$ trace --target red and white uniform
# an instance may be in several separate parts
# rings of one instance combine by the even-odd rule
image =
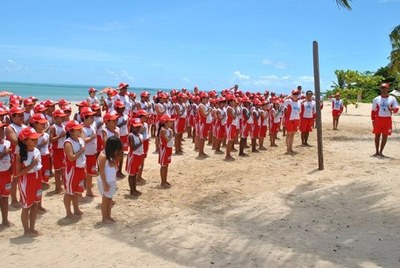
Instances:
[[[242,110],[241,118],[242,122],[241,127],[241,132],[240,134],[241,138],[247,138],[249,135],[251,131],[253,124],[253,118],[249,109],[245,107],[243,107]]]
[[[115,108],[113,104],[116,102],[114,101],[120,100],[125,106],[124,114],[128,116],[129,115],[132,108],[131,105],[129,97],[126,95],[122,96],[118,94],[112,98],[112,102],[113,108],[112,110],[115,110]]]
[[[283,115],[281,111],[280,110],[282,109],[275,110],[275,108],[271,108],[270,113],[270,133],[274,134],[278,132],[280,127],[281,121]]]
[[[0,159],[0,196],[3,197],[8,197],[10,193],[11,187],[11,158],[10,154],[6,154],[3,158]],[[2,153],[6,152],[10,149],[11,145],[10,141],[6,140],[2,140],[4,141],[0,144],[0,153]]]
[[[100,124],[100,127],[93,127],[96,129],[97,139],[97,151],[98,153],[102,150],[104,145],[102,139],[103,120],[101,116],[94,116],[94,121],[93,125],[95,126],[99,126]]]
[[[11,127],[16,134],[17,138],[22,129],[26,127],[27,126],[23,124],[20,126],[13,123],[12,123],[8,126]],[[11,148],[12,154],[11,163],[15,163],[16,154],[19,153],[19,147],[20,146],[11,144]],[[13,164],[13,168],[12,170],[14,176],[16,173],[16,166],[17,165]]]
[[[149,140],[150,142],[149,135],[149,127],[147,123],[148,122],[143,122],[143,126],[142,126],[140,134],[143,136],[143,140],[144,158],[148,157],[147,156],[147,155],[149,148]]]
[[[128,116],[125,114],[121,115],[123,116],[118,117],[117,122],[118,125],[120,125],[122,122],[126,122],[120,126],[119,126],[120,132],[120,139],[123,145],[123,149],[124,151],[128,151],[128,126],[127,124],[128,120]]]
[[[264,110],[260,110],[260,123],[261,121],[259,137],[261,138],[265,138],[266,136],[267,131],[269,123],[269,116],[268,111]]]
[[[286,130],[289,132],[294,132],[298,130],[299,123],[300,117],[300,109],[301,111],[300,105],[300,101],[294,101],[294,100],[290,98],[291,99],[286,99],[283,104],[283,105],[286,109],[285,116]]]
[[[50,152],[49,147],[50,140],[49,135],[48,133],[43,133],[43,135],[38,138],[38,145],[42,145],[39,150],[40,150],[42,167],[41,171],[42,181],[47,183],[49,180],[51,168]]]
[[[86,167],[86,173],[89,175],[93,176],[97,175],[97,137],[93,139],[85,144]],[[82,129],[85,136],[86,137],[90,137],[94,134],[96,133],[94,125],[88,126],[90,127],[84,126]]]
[[[332,115],[336,117],[336,116],[340,116],[343,111],[343,101],[341,99],[331,98],[332,106]]]
[[[392,113],[397,113],[399,110],[399,105],[395,97],[391,96],[384,97],[380,96],[374,98],[372,105],[371,116],[372,121],[374,121],[373,134],[379,134],[392,135]]]
[[[256,139],[259,138],[260,132],[260,127],[261,123],[260,112],[258,108],[254,107],[252,107],[251,110],[251,116],[253,120],[253,122],[251,130],[251,137],[252,139]]]
[[[311,132],[314,124],[314,121],[316,113],[316,104],[314,100],[309,100],[311,101],[306,101],[301,103],[300,120],[300,132]]]
[[[226,131],[226,136],[227,140],[232,141],[235,139],[237,132],[238,120],[236,117],[236,112],[234,108],[230,106],[228,106],[226,112],[227,112]]]
[[[63,137],[57,140],[58,141],[53,142],[51,148],[52,148],[52,152],[53,166],[54,170],[59,170],[63,168],[64,168],[64,145],[65,137]],[[63,132],[65,132],[65,129],[64,125],[61,125],[55,124],[51,126],[55,129],[55,135],[58,136]]]
[[[21,167],[24,168],[30,165],[35,158],[38,159],[38,163],[31,169],[25,174],[19,177],[19,183],[20,201],[22,208],[27,208],[31,207],[35,203],[40,202],[42,196],[41,175],[41,168],[42,168],[40,151],[36,148],[32,151],[28,151],[27,158],[24,162],[23,160]]]
[[[177,107],[178,112],[176,115],[176,121],[174,125],[175,127],[175,133],[184,133],[186,125],[187,111],[186,105],[182,103],[177,103],[176,102],[175,107]]]
[[[133,146],[138,146],[134,151],[131,147],[127,157],[126,166],[126,170],[128,174],[132,176],[138,173],[143,163],[144,159],[144,153],[143,138],[142,134],[136,135],[132,133],[129,134],[129,138],[132,142],[133,140]]]
[[[166,137],[161,137],[160,135],[160,144],[159,157],[158,161],[161,166],[167,166],[171,163],[172,149],[174,145],[173,133],[171,129],[166,129]]]
[[[65,179],[64,184],[66,193],[70,195],[74,195],[75,194],[84,192],[85,169],[86,163],[86,159],[85,154],[81,154],[75,161],[69,161],[67,157],[65,156],[66,167],[64,172],[65,174]],[[72,145],[73,151],[74,154],[78,152],[85,144],[83,138],[78,138],[78,141],[76,141],[71,138],[67,138],[64,142],[64,144],[69,143]]]
[[[206,139],[207,137],[211,127],[212,119],[211,107],[207,104],[200,103],[199,105],[198,118],[198,130],[199,138],[202,139]],[[201,110],[204,111],[205,114],[202,114]]]
[[[221,108],[217,109],[217,115],[216,130],[217,134],[216,138],[221,140],[226,138],[226,123],[227,119],[226,112],[225,108]]]

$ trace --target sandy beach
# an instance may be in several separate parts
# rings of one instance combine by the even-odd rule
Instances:
[[[295,136],[295,150],[299,153],[292,156],[285,155],[284,138],[278,140],[278,146],[243,159],[234,154],[236,161],[230,162],[223,161],[224,155],[213,155],[210,146],[205,149],[212,157],[199,161],[189,138],[183,143],[184,155],[174,155],[169,170],[169,180],[173,186],[169,189],[160,189],[159,168],[156,154],[150,153],[145,163],[144,176],[148,184],[138,187],[143,194],[138,198],[130,198],[127,179],[120,180],[112,212],[117,220],[116,224],[102,225],[100,208],[101,198],[87,199],[80,205],[85,214],[80,221],[72,222],[65,219],[62,197],[48,190],[44,192],[43,206],[49,209],[47,213],[38,217],[36,228],[44,234],[36,238],[22,237],[23,230],[20,219],[20,210],[10,209],[9,218],[15,225],[10,228],[0,227],[0,250],[1,267],[210,267],[400,267],[400,185],[399,181],[400,147],[400,116],[394,115],[394,133],[389,139],[385,151],[386,158],[370,157],[374,152],[374,137],[371,131],[370,104],[359,104],[357,109],[352,105],[340,119],[339,130],[331,130],[331,106],[326,102],[323,112],[323,138],[325,170],[318,171],[316,131],[310,133],[310,147],[300,147],[300,134]],[[150,146],[150,152],[154,152],[154,139]]]

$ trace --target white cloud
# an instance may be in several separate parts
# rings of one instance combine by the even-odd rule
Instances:
[[[234,74],[235,78],[239,79],[240,80],[250,80],[250,76],[242,74],[238,71],[235,71]]]
[[[121,82],[123,81],[128,82],[132,82],[136,79],[133,76],[128,73],[128,71],[124,70],[117,72],[118,71],[108,70],[107,69],[106,73],[117,81]]]
[[[266,65],[270,65],[274,67],[274,68],[281,69],[285,69],[288,65],[287,63],[281,62],[276,62],[269,59],[263,59],[262,62],[262,64]]]
[[[190,78],[186,77],[182,78],[183,82],[188,83],[192,83],[192,80]]]
[[[3,65],[2,63],[0,66],[0,71],[3,72],[13,72],[26,71],[27,69],[27,67],[22,66],[24,65],[18,64],[15,60],[11,59],[6,60]]]

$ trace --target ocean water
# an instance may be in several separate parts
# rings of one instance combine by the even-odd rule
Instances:
[[[11,92],[24,98],[31,96],[34,96],[40,100],[40,101],[49,99],[54,100],[58,100],[64,98],[70,101],[80,101],[86,99],[88,96],[88,88],[94,87],[99,91],[108,86],[100,85],[75,85],[57,84],[35,83],[4,82],[0,82],[0,91],[6,90]],[[152,96],[156,94],[158,89],[151,88],[147,88],[129,87],[129,92],[134,92],[138,95],[144,90],[148,91]],[[96,97],[100,98],[101,94],[98,92]],[[3,101],[9,98],[8,97],[0,98]],[[167,89],[163,89],[164,91]]]

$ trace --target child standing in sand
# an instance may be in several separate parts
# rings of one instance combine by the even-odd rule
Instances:
[[[61,109],[58,109],[53,112],[53,116],[54,124],[50,128],[50,140],[52,144],[51,157],[53,164],[55,183],[55,191],[59,194],[63,194],[62,185],[62,176],[64,168],[64,154],[63,145],[66,135],[65,128],[63,124],[63,120],[66,115]]]
[[[80,218],[83,213],[79,208],[78,200],[80,195],[78,195],[83,193],[85,174],[86,159],[85,154],[85,141],[81,138],[83,126],[73,119],[66,124],[65,128],[67,136],[66,140],[64,142],[64,150],[66,163],[65,172],[64,170],[65,178],[64,187],[65,185],[64,203],[67,218],[72,219]],[[74,213],[71,210],[71,202],[72,202]]]
[[[111,223],[115,222],[115,219],[111,217],[111,210],[113,201],[112,199],[115,194],[116,190],[116,174],[118,167],[119,161],[123,153],[122,144],[119,138],[112,136],[106,140],[105,149],[100,153],[98,158],[99,174],[98,183],[99,191],[102,196],[102,205],[101,203],[102,219],[103,223]]]
[[[158,137],[160,141],[159,156],[159,164],[161,165],[160,170],[161,182],[161,186],[168,189],[171,185],[167,180],[168,171],[168,167],[171,162],[172,150],[173,145],[174,141],[173,132],[171,128],[173,124],[174,120],[167,115],[163,115],[160,119],[160,126],[158,134]]]
[[[130,176],[128,178],[130,191],[130,195],[137,196],[141,195],[141,192],[137,191],[136,187],[137,183],[138,175],[144,160],[144,153],[143,136],[140,132],[143,125],[140,118],[134,118],[129,121],[130,128],[130,132],[128,136],[129,153],[128,153],[126,165],[126,170]]]
[[[16,174],[19,178],[20,203],[22,208],[21,215],[21,219],[24,230],[24,236],[37,236],[41,234],[35,229],[35,226],[38,209],[42,194],[41,177],[41,168],[42,168],[40,151],[36,148],[38,143],[38,139],[42,134],[36,133],[34,129],[30,127],[26,127],[19,133],[18,138],[19,152],[16,156]]]
[[[11,147],[11,142],[4,139],[4,134],[6,125],[0,121],[0,202],[2,218],[2,226],[11,226],[11,222],[8,219],[8,198],[10,194],[11,186],[11,152],[12,154]]]

